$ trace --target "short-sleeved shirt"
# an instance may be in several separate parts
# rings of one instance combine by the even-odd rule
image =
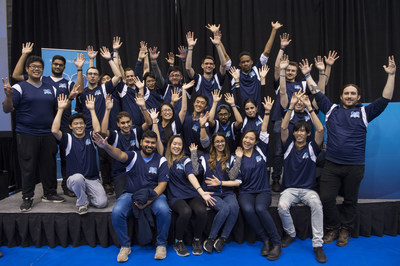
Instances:
[[[212,92],[215,90],[221,91],[224,80],[224,76],[221,75],[219,71],[217,73],[213,75],[211,79],[209,80],[202,75],[195,73],[193,77],[195,81],[195,90],[198,95],[202,94],[208,97],[208,106],[205,110],[210,110],[212,106],[213,102]],[[218,106],[220,103],[219,101]]]
[[[241,131],[242,134],[248,130],[255,130],[260,133],[263,120],[263,118],[259,115],[255,116],[257,117],[251,118],[250,118],[246,116],[245,117],[243,121],[243,123]]]
[[[275,89],[276,96],[271,119],[273,121],[277,121],[282,120],[283,116],[283,114],[280,102],[280,91],[279,80],[275,82],[276,91]],[[286,82],[286,88],[288,99],[288,103],[290,103],[293,93],[300,91],[306,92],[306,91],[310,92],[307,88],[306,83],[305,81],[301,82]],[[288,107],[283,107],[286,108]]]
[[[131,117],[132,121],[133,124],[138,125],[142,125],[145,121],[144,122],[144,117],[141,111],[139,106],[135,103],[135,98],[139,92],[139,90],[135,87],[130,87],[122,81],[118,84],[117,88],[121,102],[122,111],[125,111],[129,113]]]
[[[190,153],[189,147],[191,143],[193,143],[197,145],[199,150],[204,151],[206,150],[202,147],[200,140],[200,133],[201,129],[198,117],[197,119],[193,119],[193,114],[188,112],[187,112],[183,125],[183,131],[185,154],[189,155]],[[209,131],[209,124],[208,121],[205,125],[205,128],[208,136],[210,136]]]
[[[236,144],[237,138],[236,136],[239,132],[239,130],[235,128],[235,123],[230,121],[228,121],[227,125],[222,125],[219,120],[215,120],[215,125],[213,129],[211,131],[215,132],[213,134],[218,133],[216,132],[224,133],[225,135],[225,137],[229,146],[230,151],[232,154],[235,150],[237,145]]]

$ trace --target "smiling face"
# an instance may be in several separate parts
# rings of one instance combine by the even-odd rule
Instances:
[[[206,58],[201,65],[201,67],[203,70],[205,74],[212,74],[214,69],[215,69],[215,65],[214,60],[210,59],[211,58]]]
[[[298,130],[293,132],[293,135],[295,140],[298,145],[304,145],[306,143],[307,137],[311,135],[311,132],[307,132],[304,126],[303,126],[298,129]]]
[[[85,135],[85,131],[86,125],[83,119],[81,118],[77,118],[72,121],[72,122],[69,126],[69,127],[73,132],[75,137],[80,138],[81,138]]]
[[[216,136],[214,139],[213,144],[217,152],[222,152],[220,153],[224,152],[225,147],[226,145],[226,141],[224,137],[222,136]]]
[[[253,149],[257,142],[257,137],[255,133],[251,131],[246,133],[245,134],[242,139],[242,146],[244,150],[249,150]]]
[[[101,84],[104,84],[112,79],[111,78],[108,74],[103,75],[101,78],[101,82],[100,80]]]
[[[179,86],[181,84],[183,77],[181,72],[179,71],[171,71],[169,75],[169,79],[172,85],[175,86]]]
[[[146,137],[140,141],[141,150],[142,152],[145,157],[150,157],[156,150],[156,145],[157,139],[155,138]]]
[[[231,113],[227,110],[223,108],[221,108],[221,109],[218,113],[218,119],[222,125],[226,125],[228,123],[231,116]]]
[[[201,97],[197,97],[194,102],[193,104],[194,108],[194,111],[198,114],[202,113],[205,109],[207,105],[207,100],[205,98]]]
[[[148,76],[147,78],[146,76],[145,85],[145,86],[151,90],[154,90],[156,87],[156,79],[150,76]]]
[[[133,70],[129,70],[125,72],[126,82],[126,83],[129,87],[133,87],[135,84],[134,85],[134,80],[135,74]]]
[[[123,116],[117,121],[117,125],[120,129],[123,134],[125,135],[130,134],[130,131],[132,127],[132,121],[129,117],[125,116]]]
[[[63,72],[65,69],[65,65],[63,61],[59,59],[55,59],[52,63],[51,65],[52,73],[54,77],[62,77]]]
[[[160,110],[160,114],[163,120],[164,120],[168,121],[172,119],[174,112],[173,114],[173,109],[169,106],[165,104],[163,105],[162,105]]]
[[[248,55],[244,55],[240,57],[240,59],[239,66],[242,72],[246,74],[250,73],[253,65],[253,62],[250,56]]]
[[[304,105],[303,101],[300,100],[295,104],[294,109],[296,112],[303,112],[305,107],[305,103]]]
[[[245,113],[247,117],[251,118],[255,118],[257,113],[257,107],[254,103],[250,102],[249,102],[245,104]]]
[[[182,153],[183,147],[183,142],[181,138],[180,137],[176,137],[172,140],[170,148],[171,150],[171,154],[174,156],[178,156]]]
[[[294,82],[297,75],[297,67],[293,65],[290,65],[290,63],[286,69],[286,80],[292,82]]]
[[[43,73],[43,64],[39,61],[35,61],[31,63],[30,63],[28,67],[27,66],[26,71],[28,75],[29,79],[36,80],[40,80],[41,77]]]
[[[344,108],[348,109],[353,107],[360,99],[361,95],[358,94],[358,91],[356,87],[352,86],[345,87],[340,98],[342,102]]]

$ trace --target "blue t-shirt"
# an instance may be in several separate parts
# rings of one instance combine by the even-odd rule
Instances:
[[[214,132],[214,134],[218,132],[226,134],[225,135],[225,137],[229,147],[231,153],[235,152],[236,148],[236,140],[237,142],[236,134],[238,134],[239,133],[237,129],[235,127],[235,123],[228,121],[228,124],[224,126],[224,125],[221,124],[219,120],[215,120],[215,125],[212,131]]]
[[[262,132],[260,135],[257,146],[254,149],[251,157],[244,156],[243,155],[239,174],[237,179],[242,182],[239,188],[239,193],[257,193],[270,191],[268,174],[266,161],[267,162],[268,147],[269,135],[267,132]]]
[[[312,120],[312,118],[307,109],[305,109],[304,112],[298,112],[292,111],[291,116],[288,127],[289,134],[287,142],[293,140],[294,140],[293,132],[294,126],[297,122],[302,120],[306,121],[309,125],[311,130],[311,132],[310,136],[307,137],[307,142],[314,140],[315,136],[315,132],[314,127]]]
[[[135,98],[139,92],[139,90],[135,87],[130,87],[127,85],[122,81],[118,84],[117,88],[121,102],[122,111],[125,111],[129,113],[131,117],[133,125],[140,125],[144,124],[144,117],[141,111],[139,106],[135,103]]]
[[[84,138],[77,138],[72,134],[67,133],[63,132],[61,140],[61,147],[65,149],[66,157],[66,174],[68,177],[72,175],[77,173],[82,174],[85,178],[89,179],[94,180],[99,178],[99,173],[97,165],[96,148],[95,144],[92,142],[91,137],[92,132],[86,131]]]
[[[191,143],[193,143],[197,145],[199,150],[204,152],[206,149],[202,147],[200,139],[200,133],[201,129],[200,127],[199,118],[193,119],[193,114],[188,112],[187,111],[186,116],[183,125],[183,132],[184,144],[185,154],[190,155],[190,152],[189,147]],[[206,121],[205,128],[208,136],[210,136],[209,131],[209,123],[207,122]]]
[[[163,102],[171,103],[171,99],[172,93],[175,88],[173,85],[169,84],[167,84],[163,98]],[[180,99],[175,103],[174,107],[174,110],[175,114],[178,114],[181,109],[182,103],[182,99]],[[186,91],[187,101],[189,102],[191,98],[191,97],[188,91]],[[181,86],[177,89],[179,89],[180,93],[182,93],[182,88]]]
[[[224,76],[221,75],[219,71],[218,70],[217,74],[213,75],[211,79],[209,80],[207,79],[202,75],[195,73],[193,77],[195,81],[195,90],[198,95],[202,94],[208,97],[208,105],[206,109],[206,110],[210,110],[212,106],[213,102],[212,92],[215,90],[221,91],[224,80]],[[219,107],[220,103],[219,101],[218,105]]]
[[[284,188],[294,188],[313,189],[316,184],[316,160],[320,150],[316,142],[313,140],[309,142],[300,150],[297,149],[294,141],[287,140],[284,146],[284,167],[283,184],[282,182]]]
[[[161,182],[169,182],[169,172],[168,165],[167,161],[165,157],[161,156],[157,153],[154,153],[153,156],[149,162],[146,162],[143,158],[140,151],[127,151],[128,159],[124,164],[126,168],[127,175],[126,186],[126,191],[129,193],[134,193],[139,190],[144,188],[148,188],[153,189]]]
[[[277,121],[282,120],[283,116],[282,108],[280,102],[280,91],[279,80],[275,82],[275,86],[277,89],[275,90],[276,96],[275,100],[272,114],[271,121]],[[288,99],[288,104],[290,104],[291,98],[293,94],[294,93],[299,91],[306,92],[310,92],[307,88],[306,83],[305,81],[301,82],[286,82],[286,88]],[[287,108],[289,107],[285,107],[283,108]]]
[[[146,106],[148,110],[155,108],[155,109],[159,109],[160,105],[163,103],[163,99],[162,94],[160,94],[158,89],[151,90],[146,87],[144,89],[144,97],[146,102]]]
[[[26,81],[22,81],[12,86],[13,90],[13,94],[12,99],[15,110],[16,118],[16,127],[15,131],[19,133],[40,136],[51,135],[51,129],[57,104],[56,95],[56,88],[46,83],[42,82],[41,86],[38,88]]]
[[[176,200],[183,199],[188,199],[200,196],[196,190],[190,182],[188,178],[189,175],[194,173],[191,160],[187,157],[177,161],[176,159],[173,164],[169,170],[169,181],[167,190],[168,194],[168,200],[171,207],[174,204]]]
[[[263,119],[260,115],[255,116],[257,117],[251,118],[250,118],[246,116],[245,117],[243,121],[243,123],[241,131],[242,134],[248,130],[255,130],[259,133],[261,130]]]
[[[180,121],[180,119],[178,115],[175,115],[175,122],[174,120],[171,124],[172,135],[170,136],[181,134],[183,127]],[[165,138],[165,129],[166,128],[162,127],[162,121],[160,120],[158,120],[158,129],[160,134],[161,142],[162,142],[164,147],[164,151],[166,150],[167,144],[169,140]]]
[[[351,165],[365,165],[365,156],[366,136],[368,123],[378,116],[384,111],[390,100],[381,97],[365,107],[359,104],[349,109],[346,109],[342,106],[336,104],[332,104],[326,96],[320,92],[317,93],[315,98],[320,109],[326,116],[327,136],[328,134],[326,159],[338,164]]]

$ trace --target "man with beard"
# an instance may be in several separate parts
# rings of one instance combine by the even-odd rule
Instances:
[[[75,83],[63,77],[63,73],[65,69],[66,59],[60,55],[55,55],[52,59],[51,68],[52,72],[51,76],[42,76],[41,81],[50,85],[56,88],[56,96],[63,94],[68,97]],[[23,74],[23,69],[27,56],[32,52],[34,44],[29,42],[22,45],[22,54],[13,72],[12,77],[19,81],[27,80],[28,76]],[[81,93],[84,87],[82,69],[85,59],[82,53],[74,59],[74,63],[77,69],[77,78],[78,92]],[[75,196],[73,192],[68,189],[66,183],[67,178],[66,174],[65,157],[65,150],[60,147],[61,171],[63,180],[62,182],[62,186],[64,194],[71,197]],[[71,106],[69,105],[64,112],[61,121],[61,132],[71,133],[69,126],[69,118],[71,115]]]
[[[318,87],[312,86],[312,92],[315,96],[319,108],[326,116],[326,125],[328,133],[328,138],[325,164],[322,173],[320,181],[320,195],[323,206],[324,218],[324,224],[326,231],[324,238],[324,243],[328,244],[337,239],[336,245],[342,247],[347,245],[351,233],[353,229],[356,216],[359,186],[364,175],[365,163],[365,154],[367,127],[369,123],[383,112],[393,96],[396,68],[394,57],[390,56],[388,59],[388,66],[382,66],[388,75],[387,81],[382,93],[382,97],[377,99],[366,107],[359,103],[361,97],[360,93],[360,89],[357,85],[351,84],[345,85],[340,96],[341,101],[341,105],[332,104],[326,96],[319,91]],[[342,206],[340,216],[336,204],[336,198],[341,187],[344,188],[342,192],[344,199]],[[309,73],[307,73],[305,78],[310,79]]]
[[[156,240],[157,247],[154,259],[160,260],[166,258],[166,249],[168,233],[171,220],[171,211],[166,201],[166,197],[163,193],[166,188],[169,177],[169,172],[167,160],[156,152],[157,134],[147,129],[143,134],[142,138],[140,142],[141,151],[128,151],[124,152],[108,144],[106,140],[99,135],[95,135],[94,139],[97,146],[105,150],[114,159],[124,164],[126,168],[127,179],[126,186],[126,192],[118,198],[111,215],[112,223],[120,244],[121,248],[117,258],[118,263],[128,261],[128,257],[131,252],[131,242],[128,234],[127,217],[133,215],[132,205],[140,209],[144,209],[148,206],[156,217],[158,234]],[[155,196],[155,199],[149,200],[143,205],[134,202],[132,197],[144,189],[151,189]]]
[[[190,79],[195,79],[195,91],[199,94],[203,94],[208,97],[209,101],[208,105],[206,109],[209,110],[213,103],[212,98],[212,93],[215,89],[221,91],[224,80],[224,77],[226,73],[226,62],[224,54],[220,44],[221,42],[221,33],[218,31],[214,33],[214,38],[209,37],[211,41],[215,46],[219,56],[220,64],[219,70],[214,76],[215,62],[214,57],[207,55],[202,61],[201,67],[203,70],[203,75],[196,73],[192,67],[192,61],[193,49],[197,42],[197,39],[194,39],[194,33],[189,31],[186,35],[186,39],[188,44],[188,51],[186,61],[186,70]]]

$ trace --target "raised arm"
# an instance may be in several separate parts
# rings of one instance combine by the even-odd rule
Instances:
[[[277,21],[274,23],[275,22],[271,22],[272,29],[268,40],[266,44],[263,52],[264,56],[269,57],[271,49],[273,45],[274,40],[276,35],[277,30],[283,26],[283,25]]]
[[[395,64],[394,56],[389,56],[388,59],[388,66],[383,66],[384,69],[388,75],[387,81],[383,91],[382,93],[382,97],[391,100],[393,95],[395,80],[396,65]]]
[[[319,146],[322,144],[323,140],[323,130],[324,132],[323,126],[321,122],[317,116],[307,95],[303,94],[301,97],[302,102],[304,103],[311,117],[312,122],[316,129],[314,139],[317,145]]]
[[[143,41],[140,42],[140,47],[137,61],[142,62],[147,55],[148,53],[147,43]],[[136,75],[138,75],[137,72]]]
[[[24,69],[25,62],[28,56],[33,50],[34,43],[28,42],[22,44],[22,52],[20,57],[15,67],[13,72],[12,77],[13,78],[18,81],[23,81],[24,79],[23,71]]]
[[[185,67],[189,77],[190,78],[192,79],[195,73],[194,69],[192,67],[192,61],[193,49],[196,44],[197,40],[198,39],[194,39],[194,33],[189,31],[186,35],[186,39],[188,44],[188,50]]]
[[[14,109],[12,97],[13,95],[13,89],[10,84],[8,78],[4,79],[3,77],[2,80],[4,89],[5,99],[3,102],[3,112],[6,113],[12,112]]]
[[[181,95],[182,100],[181,105],[181,109],[178,115],[179,115],[179,118],[182,125],[184,121],[187,111],[187,90],[193,86],[195,82],[192,80],[191,82],[183,84],[182,89],[182,97]]]
[[[325,79],[326,84],[325,84],[326,86],[329,80],[332,66],[339,57],[337,54],[337,53],[334,49],[333,51],[329,51],[328,56],[329,57],[324,56],[325,61],[326,65],[325,71],[326,81]]]
[[[215,120],[216,110],[219,102],[222,98],[222,96],[220,90],[217,89],[211,92],[213,100],[213,103],[209,113],[209,116],[208,121],[210,125],[210,127],[214,127],[215,125]]]
[[[301,100],[301,96],[305,93],[300,91],[299,91],[297,92],[296,92],[292,95],[289,107],[287,110],[283,120],[282,119],[281,128],[281,140],[283,144],[285,144],[289,136],[289,132],[288,127],[292,113],[293,111],[294,113],[294,108],[297,102]]]
[[[85,103],[86,107],[90,112],[92,123],[93,129],[93,133],[98,133],[101,131],[101,127],[95,111],[95,99],[93,95],[88,95],[87,94]]]
[[[207,111],[204,115],[202,114],[201,113],[199,121],[200,127],[200,140],[203,147],[203,148],[207,148],[210,144],[210,142],[206,129],[206,124],[208,120],[209,116],[209,112]]]
[[[159,112],[157,112],[155,108],[154,108],[149,111],[148,112],[152,122],[153,128],[152,126],[152,131],[156,133],[157,137],[157,144],[156,142],[157,151],[162,157],[164,153],[164,146],[161,140],[161,137],[159,131],[157,120],[157,118],[159,114]]]
[[[154,48],[149,48],[149,54],[151,66],[153,70],[157,82],[158,88],[163,88],[165,81],[164,77],[163,77],[157,61],[158,57],[159,57],[160,51],[156,50],[159,49],[156,47],[152,47]]]
[[[235,103],[235,100],[233,94],[229,93],[226,93],[224,94],[225,98],[225,102],[230,105],[235,118],[235,122],[234,127],[237,129],[241,128],[243,123],[243,119]]]
[[[119,36],[115,36],[114,38],[113,36],[113,52],[114,62],[118,67],[119,70],[121,74],[121,78],[124,79],[125,79],[125,72],[122,66],[122,61],[120,57],[119,50],[119,49],[122,45],[121,39]]]
[[[299,63],[299,67],[305,77],[307,84],[309,87],[313,95],[319,92],[321,92],[320,91],[317,85],[313,79],[311,75],[312,64],[310,65],[308,61],[308,59],[302,59],[301,63],[300,61]]]
[[[290,35],[287,33],[282,33],[284,34],[280,35],[280,49],[277,56],[275,63],[275,68],[274,75],[275,81],[278,81],[280,72],[280,66],[281,58],[283,55],[286,48],[290,43],[292,40],[290,39]]]
[[[266,65],[262,66],[259,70],[260,77],[261,81],[261,85],[263,86],[266,85],[266,77],[270,69],[268,66],[269,65]]]
[[[219,56],[220,64],[220,73],[221,75],[225,75],[226,73],[226,59],[224,55],[223,51],[220,44],[221,44],[221,39],[222,35],[220,31],[219,31],[214,34],[213,38],[210,37],[211,42],[213,43],[216,49]]]
[[[113,87],[116,87],[120,81],[121,77],[121,72],[120,74],[119,68],[114,62],[110,52],[109,52],[108,48],[103,46],[100,50],[101,56],[108,61],[114,75],[112,78],[112,81]]]
[[[74,63],[76,67],[77,71],[77,79],[76,84],[79,85],[79,89],[78,92],[81,93],[82,93],[84,88],[83,73],[82,74],[83,70],[82,70],[85,60],[85,58],[82,53],[80,55],[79,53],[75,59],[74,57]]]
[[[279,78],[280,83],[279,81],[280,89],[279,87],[280,99],[280,104],[284,109],[287,108],[288,104],[288,98],[286,84],[286,70],[289,64],[289,59],[288,55],[284,54],[283,53],[279,66],[280,69]]]
[[[68,108],[69,104],[68,103],[68,98],[66,95],[62,94],[60,94],[57,99],[58,101],[58,109],[55,117],[52,124],[51,131],[55,138],[59,141],[61,140],[62,136],[62,132],[60,129],[62,115],[65,109]]]
[[[113,107],[113,99],[111,95],[112,94],[107,94],[105,102],[106,106],[105,112],[103,118],[101,125],[101,133],[107,136],[109,136],[109,132],[108,128],[109,120],[110,113]]]
[[[124,152],[119,149],[114,147],[107,143],[107,138],[104,138],[98,133],[94,134],[93,135],[93,140],[98,147],[105,150],[112,158],[120,162],[125,163],[128,159],[128,155]]]
[[[220,46],[222,50],[225,60],[226,64],[226,68],[224,69],[228,70],[230,69],[230,65],[231,65],[230,63],[228,67],[228,62],[231,60],[228,54],[227,53],[225,48],[221,40],[220,45]],[[209,24],[205,26],[208,29],[213,33],[213,35],[220,31],[220,24],[218,24],[218,26],[214,24]]]
[[[136,103],[139,107],[146,123],[142,124],[142,130],[144,131],[148,129],[152,124],[152,120],[150,116],[146,107],[146,103],[144,97],[140,95],[136,95],[135,97],[135,101]]]
[[[270,115],[271,110],[274,102],[271,98],[271,97],[267,96],[269,97],[264,97],[264,102],[261,103],[263,104],[265,111],[263,121],[261,127],[261,132],[265,132],[267,131]]]
[[[89,45],[86,50],[89,58],[89,68],[91,67],[95,67],[94,60],[96,58],[98,51],[94,51],[93,46],[91,46]]]
[[[318,85],[317,85],[320,91],[325,94],[326,79],[325,70],[325,66],[323,62],[323,60],[321,56],[316,56],[318,57],[314,58],[315,65],[319,72],[319,76]]]

